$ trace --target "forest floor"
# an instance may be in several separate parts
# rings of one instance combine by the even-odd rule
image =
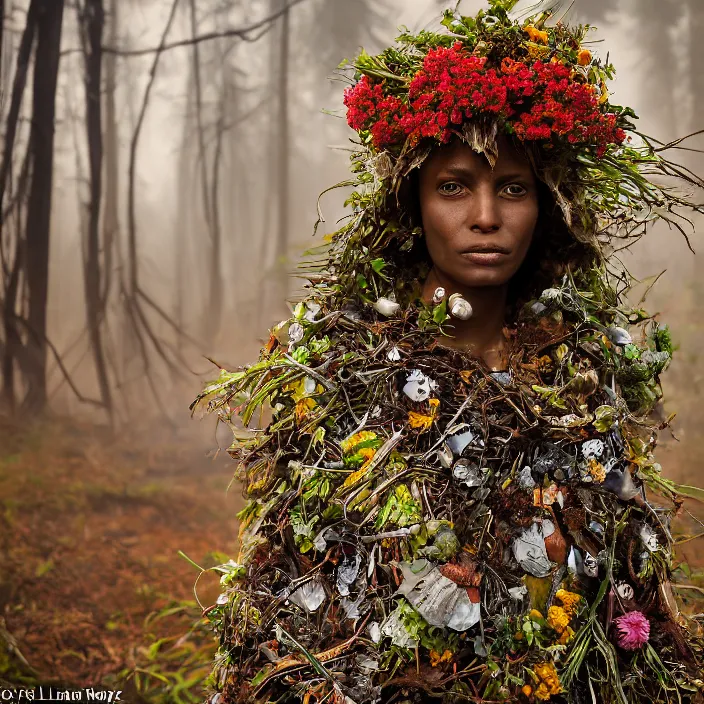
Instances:
[[[207,677],[216,644],[200,618],[201,608],[195,601],[193,587],[198,571],[178,551],[205,568],[227,561],[236,551],[236,513],[242,502],[237,486],[226,492],[234,466],[225,453],[214,459],[205,456],[216,441],[203,436],[214,425],[206,420],[178,433],[151,429],[116,438],[89,425],[59,422],[27,430],[0,422],[0,684],[53,684],[74,687],[102,686],[124,690],[123,701],[177,704],[202,701],[202,681]],[[683,543],[679,554],[690,563],[675,572],[675,579],[696,585],[680,592],[690,613],[701,609],[704,590],[704,553],[701,539]],[[214,573],[206,573],[197,584],[201,606],[209,606],[218,596],[218,581]],[[684,533],[701,533],[704,528],[689,520]],[[702,507],[689,507],[700,516]]]
[[[6,424],[0,425],[0,681],[17,685],[23,682],[76,687],[104,686],[133,692],[128,701],[160,701],[169,690],[168,701],[194,701],[198,683],[207,675],[216,644],[203,625],[193,589],[198,572],[178,551],[205,568],[235,557],[236,517],[241,500],[237,487],[226,493],[234,465],[224,452],[216,460],[206,457],[206,442],[194,432],[144,431],[117,438],[87,425],[54,422],[28,431]],[[198,583],[198,596],[205,607],[218,596],[217,577],[209,572]]]

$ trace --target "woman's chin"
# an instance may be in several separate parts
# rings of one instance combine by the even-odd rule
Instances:
[[[471,276],[463,276],[456,279],[461,286],[468,288],[477,288],[498,287],[506,285],[511,277],[504,272],[496,270],[473,271]]]

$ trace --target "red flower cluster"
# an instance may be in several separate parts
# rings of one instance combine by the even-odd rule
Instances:
[[[413,147],[423,138],[434,138],[443,143],[449,142],[455,128],[466,120],[481,116],[492,116],[501,121],[522,140],[543,140],[562,139],[575,146],[595,146],[598,156],[603,156],[609,144],[622,144],[626,134],[616,126],[616,116],[602,112],[593,86],[575,82],[570,68],[558,62],[537,61],[532,64],[505,58],[499,69],[486,67],[486,59],[469,54],[459,42],[450,48],[440,47],[429,51],[420,70],[410,83],[407,101],[384,93],[384,82],[374,82],[366,76],[345,92],[344,102],[348,110],[348,122],[354,130],[370,130],[373,145],[378,151],[400,145],[408,140]]]

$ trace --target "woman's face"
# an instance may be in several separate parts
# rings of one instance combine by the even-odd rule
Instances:
[[[537,222],[539,209],[536,179],[529,161],[516,150],[506,138],[498,141],[499,155],[493,171],[484,155],[475,152],[467,145],[458,141],[434,150],[421,167],[419,192],[422,221],[428,249],[439,280],[457,289],[506,285],[518,270],[529,249]]]

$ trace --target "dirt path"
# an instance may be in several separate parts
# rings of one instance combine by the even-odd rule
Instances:
[[[0,428],[0,618],[0,681],[18,683],[29,674],[42,682],[58,681],[75,686],[94,686],[137,671],[137,682],[144,691],[166,684],[147,674],[150,670],[175,670],[170,687],[180,687],[186,702],[190,685],[206,673],[197,652],[214,648],[208,633],[198,631],[183,637],[199,614],[192,588],[198,571],[178,554],[179,549],[205,568],[235,556],[236,512],[241,501],[236,491],[225,493],[234,466],[224,455],[214,461],[206,457],[203,436],[145,433],[115,440],[86,426],[56,424],[27,432],[7,425]],[[206,606],[217,594],[217,580],[209,575],[199,583],[199,595]],[[168,607],[168,615],[156,616]]]

